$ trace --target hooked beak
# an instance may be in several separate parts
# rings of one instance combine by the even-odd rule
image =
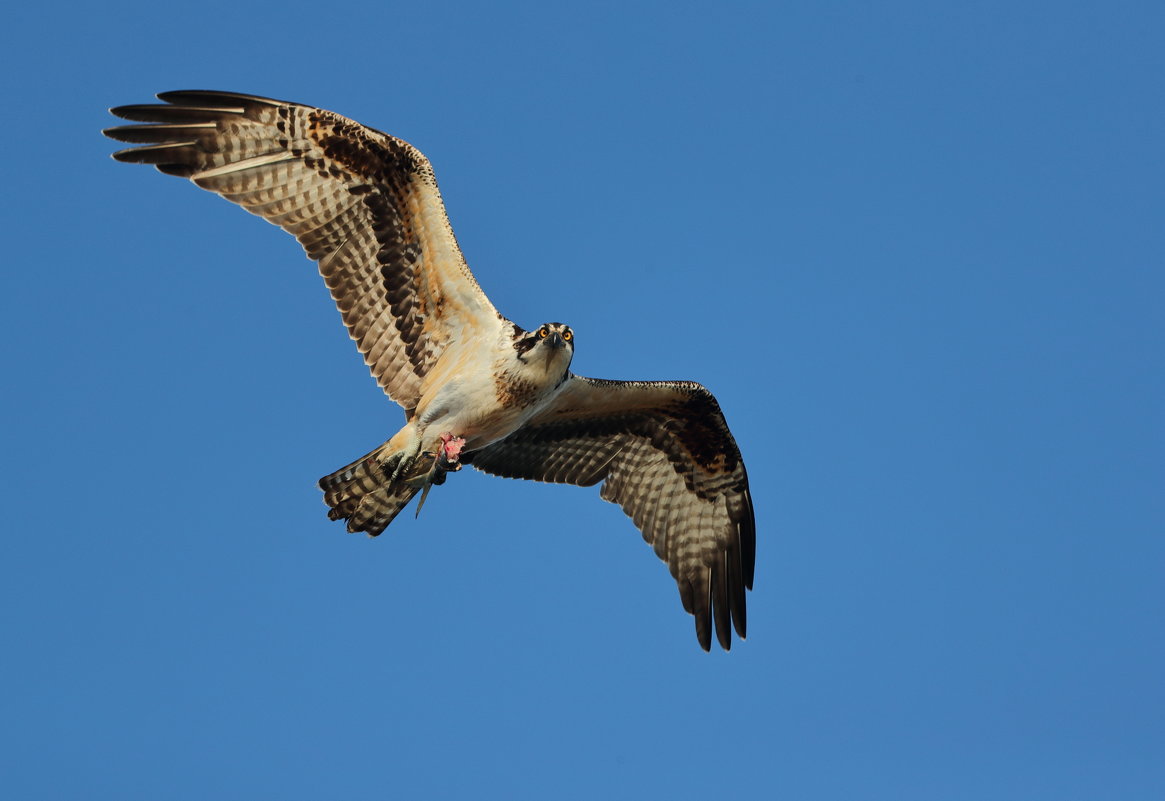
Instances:
[[[554,349],[558,349],[565,346],[565,341],[560,332],[554,331],[545,340],[548,346]]]

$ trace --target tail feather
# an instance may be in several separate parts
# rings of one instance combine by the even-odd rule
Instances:
[[[348,532],[365,532],[371,536],[378,536],[419,491],[420,487],[402,477],[393,482],[389,481],[402,456],[401,452],[391,452],[386,443],[358,460],[321,479],[318,483],[330,508],[328,514],[331,520],[346,519]]]

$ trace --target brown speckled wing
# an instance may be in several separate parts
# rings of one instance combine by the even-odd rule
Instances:
[[[752,588],[755,560],[755,521],[746,472],[738,449],[714,396],[699,384],[687,382],[616,382],[573,376],[554,404],[509,437],[468,456],[466,460],[485,472],[508,477],[589,486],[602,481],[601,498],[621,505],[677,581],[684,609],[694,615],[698,640],[705,650],[710,648],[713,623],[721,647],[730,649],[732,626],[742,639],[746,632],[746,589]]]
[[[408,143],[321,109],[254,96],[210,91],[177,91],[158,95],[167,105],[132,105],[111,109],[117,117],[146,124],[115,127],[103,132],[115,140],[142,145],[114,154],[119,161],[153,164],[162,172],[185,177],[292,233],[319,267],[350,333],[383,391],[411,412],[420,396],[423,377],[449,342],[483,333],[501,319],[468,270],[451,229],[429,161]]]

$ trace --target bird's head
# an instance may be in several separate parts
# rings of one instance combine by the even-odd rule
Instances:
[[[560,323],[546,323],[534,332],[540,346],[548,349],[552,352],[561,349],[565,349],[569,352],[573,352],[574,340],[572,329],[567,325]]]
[[[574,337],[572,329],[565,324],[552,322],[544,324],[537,329],[529,332],[522,331],[515,339],[515,348],[520,359],[525,362],[544,363],[549,367],[557,362],[564,371],[569,366],[574,350]]]

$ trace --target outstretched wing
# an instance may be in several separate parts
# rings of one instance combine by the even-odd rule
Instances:
[[[153,164],[162,172],[185,177],[293,234],[318,266],[351,334],[378,384],[411,414],[420,396],[422,378],[449,343],[494,331],[501,318],[471,275],[453,235],[429,161],[410,144],[328,111],[261,97],[212,91],[176,91],[157,95],[169,105],[129,105],[110,110],[118,117],[148,124],[114,127],[103,132],[115,140],[143,145],[113,154],[120,161]]]
[[[482,471],[502,476],[587,486],[603,481],[601,498],[620,504],[676,578],[684,608],[695,617],[697,636],[703,649],[709,650],[713,620],[720,645],[727,650],[731,643],[730,620],[740,638],[746,634],[746,589],[752,588],[755,559],[755,521],[746,472],[736,444],[713,395],[701,385],[689,382],[616,382],[572,376],[555,403],[510,436],[465,458]]]

